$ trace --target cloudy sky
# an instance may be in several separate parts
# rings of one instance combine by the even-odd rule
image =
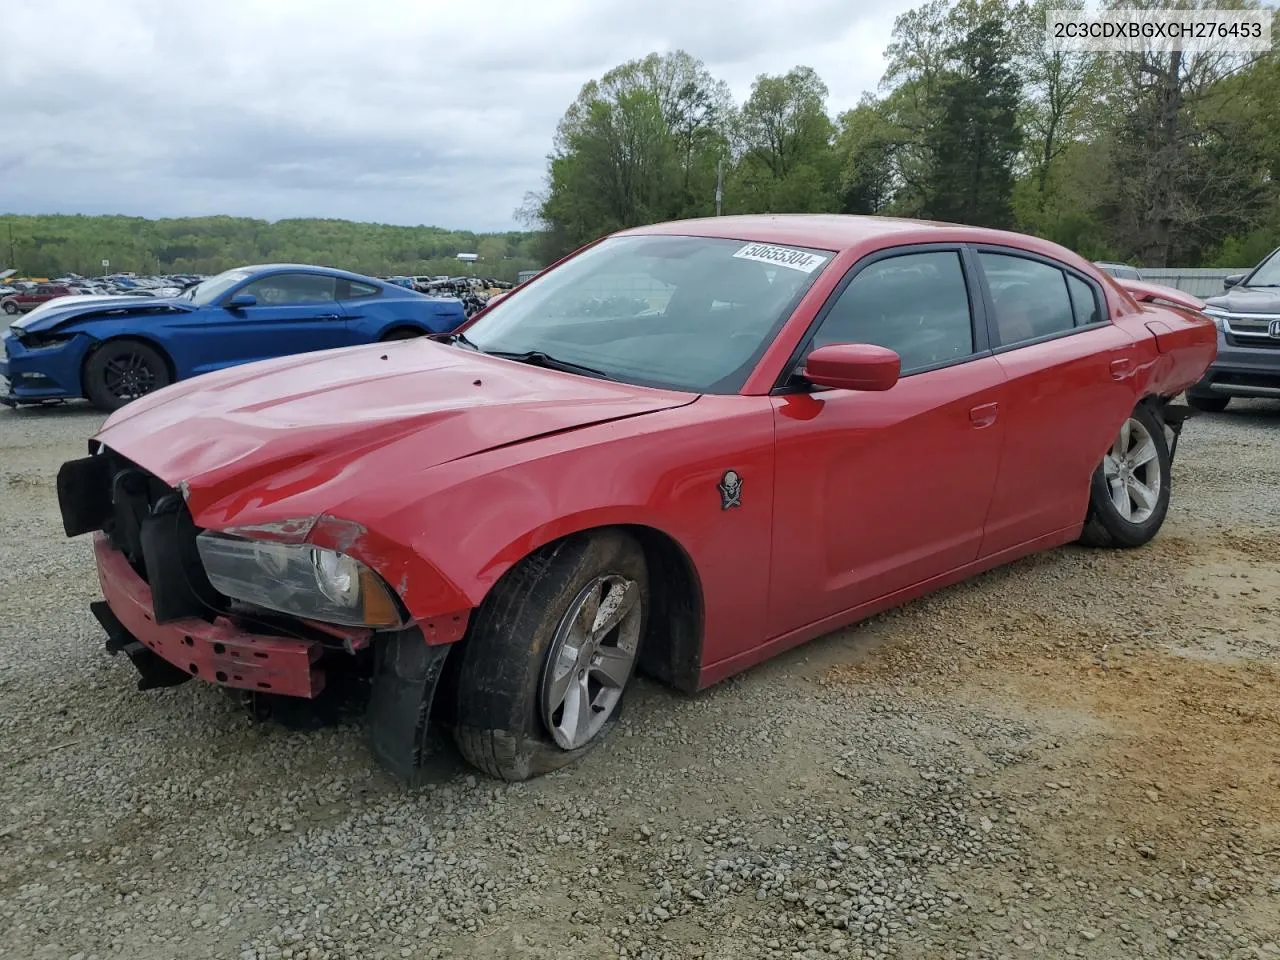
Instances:
[[[526,191],[540,189],[556,123],[583,83],[626,59],[681,47],[705,61],[742,102],[755,75],[813,65],[830,87],[833,112],[852,105],[878,82],[894,16],[911,5],[910,0],[794,0],[754,3],[719,0],[393,0],[179,0],[6,0],[2,23],[7,42],[0,60],[0,213],[122,213],[155,217],[224,213],[267,218],[314,216],[480,230],[508,229]]]

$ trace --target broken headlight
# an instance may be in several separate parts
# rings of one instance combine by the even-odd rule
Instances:
[[[376,573],[350,556],[308,544],[292,544],[244,539],[206,531],[196,536],[198,550],[209,581],[216,590],[233,599],[308,619],[338,624],[384,628],[403,625],[400,608],[387,586]]]

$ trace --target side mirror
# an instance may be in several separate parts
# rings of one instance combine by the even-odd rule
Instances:
[[[1223,277],[1223,283],[1224,289],[1229,289],[1237,285],[1245,278],[1245,274],[1235,274]]]
[[[230,297],[224,304],[224,308],[232,310],[237,310],[252,307],[257,304],[257,300],[254,295],[245,293],[240,293]]]
[[[802,375],[813,384],[832,388],[865,391],[886,391],[893,387],[899,379],[901,362],[898,353],[882,346],[859,343],[844,343],[822,346],[812,351],[807,357]]]

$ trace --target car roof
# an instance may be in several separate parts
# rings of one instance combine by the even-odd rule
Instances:
[[[910,244],[947,242],[986,243],[1015,247],[1078,265],[1088,262],[1065,248],[1046,240],[1014,232],[933,221],[889,217],[833,214],[754,214],[673,221],[620,231],[617,235],[688,235],[792,245],[838,251]]]
[[[258,273],[269,271],[283,271],[332,275],[362,282],[381,282],[375,278],[336,268],[319,266],[312,264],[282,263],[247,265],[241,267],[233,268],[238,271]]]

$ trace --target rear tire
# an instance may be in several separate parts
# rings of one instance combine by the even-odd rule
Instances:
[[[172,380],[166,360],[158,350],[138,340],[120,339],[106,342],[94,350],[85,361],[83,376],[85,394],[93,404],[103,410],[114,411],[137,398],[169,384]]]
[[[417,338],[425,335],[425,332],[416,328],[402,327],[397,327],[384,334],[381,338],[381,342],[404,340]]]
[[[506,573],[480,607],[458,654],[462,658],[456,677],[455,740],[463,757],[482,772],[509,781],[521,781],[555,770],[577,759],[606,737],[616,723],[625,689],[633,674],[649,608],[648,575],[643,552],[633,538],[619,530],[604,530],[568,537],[531,554]]]
[[[1082,544],[1099,547],[1134,548],[1148,543],[1161,527],[1167,513],[1171,489],[1171,457],[1162,420],[1148,405],[1139,405],[1125,422],[1117,438],[1092,477],[1089,508],[1080,538]]]
[[[20,308],[16,303],[9,301],[11,302],[5,302],[2,306],[4,312],[10,316],[14,316],[20,313]]]
[[[1223,412],[1229,405],[1230,397],[1211,395],[1186,393],[1186,398],[1189,406],[1199,411],[1213,413]]]

